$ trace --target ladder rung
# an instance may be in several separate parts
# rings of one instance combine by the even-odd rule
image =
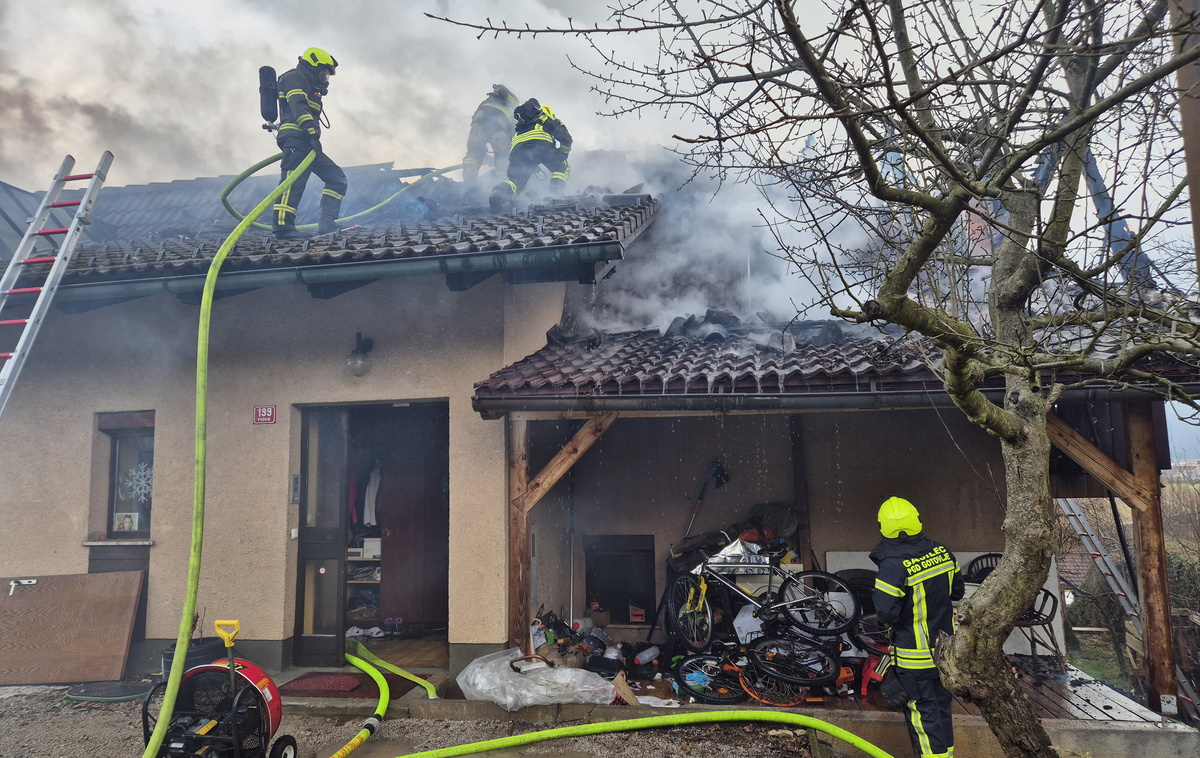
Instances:
[[[25,294],[38,292],[42,291],[43,287],[30,287],[28,288],[15,288],[0,294]]]
[[[36,232],[36,236],[44,236],[60,234],[64,234],[68,232],[70,228],[62,228],[48,229]]]
[[[77,180],[90,179],[95,175],[93,171],[92,173],[82,174],[69,175],[64,178],[63,181],[73,181]]]
[[[52,203],[50,207],[53,208],[57,208],[72,207],[80,205],[83,202],[80,200],[75,200],[71,201],[60,201]]]
[[[0,326],[5,326],[22,325],[28,323],[28,319],[15,319],[13,320],[0,320]]]
[[[30,258],[19,262],[23,265],[52,262],[56,260],[56,256],[52,256],[48,257]]]

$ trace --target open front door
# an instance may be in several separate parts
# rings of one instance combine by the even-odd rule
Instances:
[[[293,661],[297,666],[339,666],[343,664],[344,571],[346,518],[348,493],[347,484],[348,414],[345,408],[317,408],[303,410],[301,449],[301,492],[296,622]]]

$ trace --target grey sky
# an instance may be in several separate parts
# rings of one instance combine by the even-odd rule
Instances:
[[[5,128],[0,134],[0,179],[33,190],[43,187],[66,152],[90,166],[104,148],[117,154],[111,183],[138,183],[234,172],[274,152],[274,142],[260,127],[257,96],[257,67],[270,64],[282,73],[309,46],[323,47],[341,64],[326,102],[332,126],[323,141],[328,153],[344,165],[394,161],[401,165],[450,165],[461,161],[471,112],[493,83],[504,82],[522,98],[536,97],[554,107],[584,149],[618,149],[643,154],[647,143],[668,144],[672,133],[688,127],[677,120],[602,119],[594,114],[605,106],[585,76],[569,67],[567,56],[594,66],[597,58],[577,38],[477,39],[470,31],[425,18],[425,12],[472,20],[487,18],[549,24],[602,19],[604,4],[569,1],[456,2],[438,1],[338,0],[164,2],[157,0],[64,0],[54,3],[0,0],[0,100]],[[654,43],[624,37],[606,40],[624,53]]]

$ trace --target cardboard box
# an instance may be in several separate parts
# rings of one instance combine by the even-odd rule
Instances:
[[[348,548],[346,555],[347,559],[361,559],[363,556],[363,548]]]
[[[363,543],[363,558],[372,559],[377,559],[381,557],[381,538],[364,538]]]
[[[611,624],[611,612],[606,610],[602,611],[595,610],[591,610],[587,613],[596,627],[604,627]]]

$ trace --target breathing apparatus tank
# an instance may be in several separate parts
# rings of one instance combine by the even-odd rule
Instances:
[[[276,130],[279,116],[277,81],[275,69],[269,66],[264,66],[259,69],[260,113],[265,122],[262,128],[268,131]]]

